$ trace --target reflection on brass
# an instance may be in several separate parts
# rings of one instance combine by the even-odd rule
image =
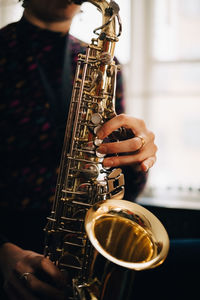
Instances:
[[[100,244],[105,250],[106,252],[120,260],[131,262],[143,262],[148,261],[151,259],[154,252],[154,245],[151,238],[148,234],[141,226],[136,223],[132,222],[131,220],[127,220],[121,217],[105,215],[101,217],[96,221],[94,230],[96,238]]]
[[[125,200],[109,199],[98,203],[91,207],[88,211],[85,218],[85,226],[87,234],[92,244],[99,253],[114,264],[134,270],[143,270],[156,267],[164,261],[168,253],[169,247],[169,240],[168,235],[164,227],[155,215],[140,205]]]

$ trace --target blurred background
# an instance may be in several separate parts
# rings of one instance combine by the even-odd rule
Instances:
[[[188,211],[193,212],[192,219],[200,209],[200,177],[199,173],[200,167],[200,0],[116,0],[120,7],[123,27],[122,35],[116,47],[116,55],[120,62],[124,73],[126,100],[126,113],[144,119],[147,125],[156,134],[156,142],[158,146],[157,161],[154,167],[150,170],[148,183],[144,192],[137,201],[142,204],[162,208],[177,210],[187,215]],[[101,15],[93,5],[86,3],[82,5],[82,11],[74,20],[71,29],[71,34],[89,43],[93,36],[93,29],[101,25]],[[21,17],[23,10],[17,0],[0,0],[0,27],[17,20]],[[194,234],[199,235],[199,231]]]

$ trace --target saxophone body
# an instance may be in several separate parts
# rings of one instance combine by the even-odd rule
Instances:
[[[120,168],[103,168],[104,155],[98,152],[98,148],[103,141],[97,138],[98,129],[107,121],[116,115],[115,108],[116,77],[119,66],[115,64],[114,57],[115,44],[121,32],[121,24],[119,14],[119,7],[114,1],[98,0],[88,0],[102,12],[102,26],[94,30],[98,37],[92,39],[91,44],[87,47],[85,55],[79,54],[78,59],[66,129],[57,182],[54,203],[45,228],[46,235],[45,248],[45,256],[49,257],[58,267],[62,271],[69,273],[69,285],[72,292],[68,299],[95,300],[111,299],[110,279],[115,268],[137,270],[155,267],[161,263],[167,255],[169,244],[167,233],[158,219],[145,209],[136,204],[123,200],[124,192],[124,176]],[[127,299],[122,295],[121,299]],[[118,26],[118,33],[115,32]]]

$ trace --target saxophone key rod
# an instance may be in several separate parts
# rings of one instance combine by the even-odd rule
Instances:
[[[75,157],[76,158],[69,156],[67,158],[74,161],[81,162],[89,163],[98,164],[96,165],[101,164],[103,163],[99,161],[94,161],[86,159],[83,159]]]
[[[85,246],[83,245],[70,242],[64,242],[64,245],[69,245],[77,247],[82,248]]]
[[[67,229],[60,227],[58,228],[59,232],[64,232],[79,235],[77,236],[81,236],[83,232],[81,231],[79,231]]]

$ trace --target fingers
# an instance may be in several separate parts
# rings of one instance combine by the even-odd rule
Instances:
[[[145,125],[144,121],[128,116],[122,114],[115,117],[104,124],[97,133],[99,138],[103,139],[113,131],[122,126],[131,129],[135,136],[132,138],[126,140],[109,143],[102,143],[98,149],[98,152],[106,154],[121,154],[110,157],[105,157],[103,163],[104,167],[114,167],[122,165],[127,165],[139,163],[141,166],[141,170],[145,172],[155,164],[156,158],[157,147],[154,142],[155,138],[154,133],[148,130]]]
[[[140,149],[143,145],[142,139],[138,137],[136,137],[123,141],[108,143],[101,144],[99,148],[98,147],[98,152],[106,154],[119,153],[130,152],[134,152]],[[145,142],[146,144],[146,141]]]
[[[16,264],[15,268],[11,274],[8,283],[13,286],[10,293],[12,293],[12,290],[16,290],[15,294],[20,293],[21,297],[17,299],[26,299],[30,300],[43,299],[57,299],[59,300],[66,299],[66,288],[65,290],[67,284],[61,272],[49,259],[34,253],[32,253],[24,257],[24,259],[20,261]],[[22,276],[25,272],[26,276]]]
[[[66,298],[66,295],[64,295],[64,291],[63,291],[52,286],[38,279],[34,274],[30,274],[27,279],[26,284],[26,286],[32,293],[41,297],[45,297],[45,299],[62,299]]]
[[[6,299],[18,300],[19,298],[16,294],[12,289],[12,288],[7,287],[9,288],[5,289],[5,294],[7,298]]]
[[[33,295],[27,288],[23,281],[22,281],[12,273],[9,278],[4,284],[4,289],[5,293],[8,297],[8,299],[16,300],[18,299],[37,300],[39,299]]]
[[[42,255],[36,254],[33,252],[26,256],[23,260],[18,262],[15,267],[15,271],[18,275],[19,276],[25,272],[28,272],[36,274],[36,276],[40,278],[40,276],[43,281],[49,281],[53,284],[60,288],[61,287],[65,286],[66,282],[64,277],[60,271],[53,263],[53,262],[46,258]]]
[[[139,163],[141,164],[141,167],[143,171],[147,172],[149,168],[151,168],[154,164],[156,160],[156,155],[155,155],[157,151],[157,146],[153,143],[152,142],[151,146],[146,145],[139,151],[135,154],[134,153],[129,155],[117,156],[115,156],[104,158],[103,165],[106,167],[114,167],[122,165],[129,165]]]
[[[103,139],[113,132],[114,131],[119,128],[122,127],[131,129],[135,135],[140,135],[141,131],[142,129],[142,131],[146,130],[146,126],[143,120],[132,117],[124,114],[120,114],[103,124],[103,126],[99,129],[97,134],[99,139]]]
[[[21,280],[17,277],[11,276],[8,282],[4,285],[4,289],[6,293],[10,298],[11,299],[25,299],[29,300],[48,299],[55,299],[62,300],[66,299],[66,295],[64,292],[64,290],[58,289],[48,284],[43,282],[37,278],[34,274],[29,273],[29,274],[26,279]]]
[[[145,160],[141,163],[141,167],[144,172],[147,172],[149,169],[150,168],[155,164],[156,160],[156,156],[152,156],[154,157],[150,157]]]
[[[107,158],[104,159],[103,164],[106,167],[116,167],[122,165],[128,165],[137,164],[138,162],[142,165],[141,166],[142,171],[146,172],[153,166],[156,161],[156,157],[150,157],[146,159],[143,160],[145,161],[139,161],[141,160],[137,157],[139,156],[129,155],[125,155],[127,156],[115,156]]]
[[[8,297],[5,299],[17,300],[21,299],[26,300],[24,299],[31,300],[40,300],[37,298],[31,296],[33,295],[28,294],[24,295],[23,290],[20,290],[18,294],[15,289],[14,289],[12,285],[9,285],[8,289],[5,290],[5,295]]]
[[[39,278],[40,276],[45,278],[46,276],[46,280],[51,279],[50,281],[59,288],[61,288],[65,286],[66,284],[66,280],[63,275],[57,267],[53,264],[51,260],[42,256],[40,257],[38,257],[34,262],[34,268],[38,271]]]

